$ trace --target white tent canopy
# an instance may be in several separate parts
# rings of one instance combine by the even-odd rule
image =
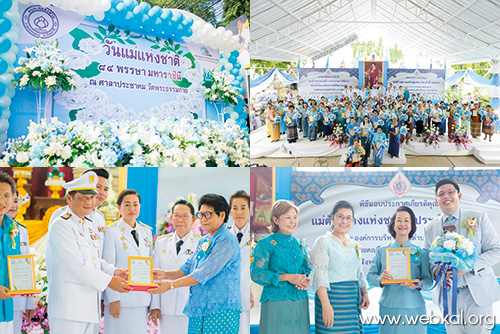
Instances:
[[[251,0],[252,24],[252,39],[250,50],[251,58],[278,61],[296,61],[300,58],[319,58],[348,44],[360,36],[375,28],[382,33],[380,37],[388,36],[399,41],[398,44],[420,50],[431,57],[446,60],[448,64],[483,61],[487,61],[500,54],[500,1],[480,0],[460,1],[456,0],[271,0]]]

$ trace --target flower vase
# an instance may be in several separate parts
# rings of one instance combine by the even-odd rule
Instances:
[[[217,115],[217,121],[222,124],[224,124],[225,121],[224,116],[225,113],[224,110],[226,103],[222,100],[217,100],[212,102],[215,108]]]
[[[40,90],[39,90],[35,92],[37,108],[37,123],[40,124],[42,117],[47,120],[49,124],[52,117],[52,95],[53,97],[52,91]]]

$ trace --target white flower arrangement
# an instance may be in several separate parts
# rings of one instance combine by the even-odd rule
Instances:
[[[229,83],[229,78],[225,75],[221,74],[220,71],[209,71],[206,76],[202,84],[205,88],[205,96],[206,100],[214,102],[220,100],[221,100],[228,104],[237,105],[238,101],[237,99],[243,97],[236,89],[236,88]]]
[[[28,57],[21,57],[18,61],[19,66],[15,68],[12,72],[21,74],[21,77],[15,79],[13,85],[18,85],[21,89],[28,87],[41,91],[43,90],[52,91],[56,90],[60,88],[64,91],[69,91],[76,87],[77,83],[73,78],[76,74],[70,67],[68,58],[63,56],[58,48],[56,42],[43,42],[39,41],[34,47],[24,49]]]
[[[237,125],[231,126],[204,119],[189,120],[185,118],[177,120],[169,118],[162,120],[153,117],[146,121],[101,121],[97,123],[75,121],[63,124],[54,117],[49,125],[45,119],[39,124],[30,122],[28,136],[15,139],[9,139],[6,144],[7,148],[0,163],[4,166],[42,166],[63,165],[75,167],[110,166],[168,166],[172,167],[207,166],[219,167],[230,166],[249,166],[249,151],[248,132]],[[118,109],[124,108],[119,104]]]

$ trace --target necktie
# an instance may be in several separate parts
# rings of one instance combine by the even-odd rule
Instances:
[[[236,236],[237,236],[238,241],[240,244],[243,234],[244,233],[238,232]]]
[[[183,245],[183,240],[179,240],[176,244],[176,250],[177,254],[179,254],[181,247],[182,243]]]
[[[132,234],[137,246],[139,246],[139,241],[138,237],[137,232],[136,230],[132,230],[131,233]]]
[[[456,228],[454,224],[455,217],[454,216],[450,216],[446,218],[444,226],[444,231],[448,231],[453,232],[451,231],[456,231]]]

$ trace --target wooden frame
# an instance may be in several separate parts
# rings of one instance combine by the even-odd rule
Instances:
[[[411,261],[410,248],[408,247],[403,247],[401,248],[387,248],[386,251],[386,269],[390,272],[391,272],[389,263],[390,255],[391,252],[402,252],[405,257],[406,257],[407,275],[405,279],[392,279],[387,281],[381,280],[381,284],[387,285],[404,283],[409,282],[413,283],[416,280],[411,279]]]
[[[149,289],[158,287],[158,284],[153,283],[153,272],[152,274],[153,266],[153,259],[154,258],[150,257],[129,256],[128,259],[128,280],[127,285],[131,286],[132,288],[131,292],[132,291],[145,291]],[[131,270],[131,261],[134,260],[138,260],[149,261],[150,267],[150,282],[148,283],[132,283],[131,280],[132,271]]]
[[[12,290],[7,293],[9,294],[14,295],[33,294],[37,294],[42,292],[36,289],[36,279],[34,267],[34,256],[31,254],[28,255],[15,255],[7,256],[8,273],[9,279],[9,289]],[[30,262],[32,279],[32,289],[19,290],[15,289],[15,286],[13,281],[12,272],[12,266],[11,261],[14,259],[20,259],[25,258]]]

